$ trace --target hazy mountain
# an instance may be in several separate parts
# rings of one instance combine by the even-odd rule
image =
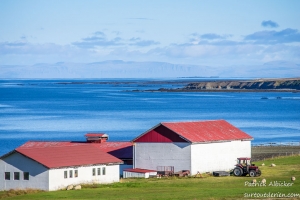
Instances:
[[[216,76],[225,77],[291,77],[300,76],[300,65],[283,61],[265,63],[264,65],[252,66],[241,66],[219,67],[214,67],[199,65],[174,64],[161,62],[127,62],[120,60],[111,60],[113,61],[108,61],[93,63],[65,63],[61,62],[53,64],[49,64],[41,63],[33,65],[0,65],[0,78],[81,78],[163,78],[186,77],[195,77],[193,76],[204,77]]]

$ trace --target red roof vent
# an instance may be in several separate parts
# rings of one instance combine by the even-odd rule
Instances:
[[[104,133],[88,133],[86,134],[85,135],[86,139],[88,143],[103,143],[107,141],[108,139],[108,135]]]

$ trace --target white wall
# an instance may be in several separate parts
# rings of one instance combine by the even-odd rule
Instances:
[[[139,168],[157,170],[157,166],[174,166],[174,171],[185,170],[189,170],[191,166],[191,157],[190,150],[191,152],[190,143],[135,143],[134,148],[134,168]]]
[[[7,157],[0,159],[0,190],[18,189],[35,188],[43,190],[48,190],[49,185],[48,180],[48,169],[42,165],[16,152]],[[20,172],[20,180],[12,180],[14,179],[13,174],[15,172]],[[11,180],[5,180],[4,175],[5,172],[10,172],[11,174]],[[23,180],[23,172],[29,172],[29,180]]]
[[[231,142],[214,143],[198,144],[192,144],[191,149],[191,157],[192,161],[191,174],[196,174],[198,170],[200,173],[225,170],[226,171],[234,168],[238,157],[251,157],[251,141],[233,141]]]
[[[69,185],[73,184],[73,185],[85,183],[108,183],[119,182],[120,173],[119,170],[119,165],[95,165],[91,166],[84,166],[76,168],[71,168],[73,167],[67,168],[53,169],[49,170],[49,190],[55,190],[62,189]],[[67,171],[68,177],[68,178],[64,178],[64,171]],[[73,171],[73,177],[71,178],[69,177],[70,171],[70,170]],[[106,174],[104,175],[102,174],[102,170],[104,166],[105,168]],[[96,176],[93,176],[93,168],[95,168],[96,172]],[[98,175],[98,168],[101,168],[101,175]],[[78,170],[78,177],[75,177],[75,170]]]

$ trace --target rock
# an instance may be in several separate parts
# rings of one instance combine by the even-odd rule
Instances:
[[[66,190],[71,190],[75,187],[72,185],[68,185],[70,186],[67,186]]]
[[[295,177],[291,177],[291,181],[295,181],[297,179]]]
[[[253,178],[252,183],[256,183],[257,182],[255,178],[254,180]]]
[[[81,190],[81,185],[76,185],[74,188],[74,190]]]
[[[266,179],[262,179],[261,183],[266,183]]]
[[[273,167],[277,166],[273,163],[269,166]]]

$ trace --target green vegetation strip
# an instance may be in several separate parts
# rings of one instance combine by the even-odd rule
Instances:
[[[83,185],[83,190],[65,190],[50,192],[44,192],[35,190],[29,191],[8,191],[0,192],[0,198],[15,199],[123,199],[174,199],[249,199],[257,197],[260,195],[275,195],[265,199],[275,199],[276,195],[295,195],[300,195],[300,156],[296,155],[297,156],[281,157],[255,162],[255,164],[259,166],[262,171],[262,177],[255,177],[257,185],[251,184],[253,177],[214,177],[203,173],[203,178],[196,178],[192,177],[184,178],[177,178],[173,177],[157,179],[158,178],[142,179],[122,179],[120,183],[108,184],[103,184]],[[262,179],[266,179],[266,186],[260,185]],[[291,181],[292,176],[296,177],[295,182]],[[300,199],[300,197],[288,198],[289,199]],[[273,163],[277,165],[274,167],[269,167]],[[262,162],[266,165],[261,166]]]

